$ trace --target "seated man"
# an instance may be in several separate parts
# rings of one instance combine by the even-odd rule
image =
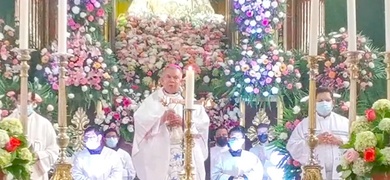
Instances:
[[[216,158],[221,153],[229,150],[227,143],[228,143],[228,131],[226,127],[220,126],[222,127],[218,127],[215,132],[215,137],[216,144],[214,147],[210,148],[210,167],[212,168]]]
[[[271,164],[270,159],[272,153],[272,149],[271,149],[268,147],[267,147],[269,143],[268,140],[269,136],[268,135],[269,125],[267,124],[259,124],[257,128],[257,132],[258,136],[259,144],[256,145],[250,149],[250,153],[251,152],[256,155],[257,155],[264,167],[264,178],[262,179],[266,180],[270,179],[267,173],[267,171],[269,168],[275,166]]]
[[[212,170],[211,175],[211,180],[259,180],[263,179],[263,166],[257,156],[250,152],[242,149],[242,147],[245,142],[245,135],[243,129],[240,127],[233,127],[229,132],[229,143],[228,141],[229,150],[220,154],[215,161],[214,167],[211,167]]]
[[[105,131],[104,136],[104,141],[106,146],[116,151],[118,154],[120,156],[123,168],[123,180],[132,180],[135,178],[136,174],[135,169],[132,162],[132,159],[129,153],[118,147],[119,137],[120,139],[118,132],[114,129],[109,129]]]
[[[122,179],[122,173],[123,169],[122,164],[120,157],[117,152],[113,150],[102,145],[102,133],[98,127],[92,126],[87,128],[84,132],[84,139],[86,148],[80,152],[75,154],[74,159],[72,170],[72,175],[74,180],[118,180]]]

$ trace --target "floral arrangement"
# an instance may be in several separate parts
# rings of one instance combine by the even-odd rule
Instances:
[[[118,33],[117,37],[116,50],[122,82],[130,83],[131,88],[142,92],[156,86],[160,70],[168,64],[177,64],[182,67],[192,66],[196,71],[198,75],[198,80],[204,80],[203,84],[209,84],[210,80],[210,76],[202,77],[200,73],[205,73],[220,68],[224,61],[225,55],[226,45],[223,41],[225,37],[225,27],[224,23],[207,23],[195,26],[189,21],[176,19],[168,17],[165,19],[151,15],[147,17],[139,17],[130,15],[126,17],[123,16],[118,19]]]
[[[4,20],[0,19],[0,61],[1,59],[0,67],[0,71],[3,79],[7,80],[12,81],[13,77],[17,76],[19,75],[20,67],[20,62],[17,58],[17,57],[16,53],[11,50],[16,47],[16,42],[15,29],[5,24]]]
[[[347,149],[342,158],[341,163],[337,168],[339,172],[342,172],[342,178],[349,180],[361,178],[369,178],[374,175],[380,175],[389,171],[390,165],[390,149],[389,145],[390,141],[389,137],[390,131],[390,100],[385,99],[381,99],[372,104],[372,108],[365,110],[365,116],[358,117],[356,121],[353,122],[351,129],[351,136],[349,141],[342,147]]]
[[[66,84],[68,88],[68,97],[73,103],[78,101],[76,106],[89,105],[92,101],[102,99],[111,99],[112,92],[118,91],[115,74],[118,70],[114,57],[113,52],[105,42],[103,32],[107,9],[110,7],[109,1],[103,0],[79,1],[81,0],[69,0],[69,8],[68,27],[70,30],[68,41],[68,53],[74,55],[69,58],[67,67],[68,77]],[[55,53],[57,48],[54,42],[52,47],[41,51],[41,64],[37,65],[37,69],[43,71],[47,80],[54,90],[58,90],[59,58]]]
[[[116,129],[124,140],[128,142],[132,142],[134,134],[134,123],[133,114],[135,110],[136,110],[138,106],[136,102],[130,98],[125,96],[115,96],[113,103],[109,102],[103,102],[102,104],[103,116],[101,117],[98,116],[95,120],[95,124],[97,124],[103,127],[103,130],[112,129]]]
[[[336,91],[341,93],[341,89],[344,92],[349,89],[349,76],[348,64],[346,63],[346,59],[343,55],[347,50],[348,43],[347,41],[348,35],[345,28],[340,28],[339,32],[334,32],[330,33],[326,36],[320,37],[319,42],[319,53],[326,59],[320,65],[320,70],[321,72],[317,79],[318,83],[322,84],[324,86],[332,88]],[[357,41],[357,49],[364,52],[358,64],[359,68],[359,77],[358,81],[360,89],[363,90],[373,86],[373,79],[378,78],[385,78],[384,67],[383,61],[378,58],[379,54],[379,51],[370,45],[370,40],[366,37],[362,35],[359,35]]]
[[[210,107],[206,107],[206,111],[208,115],[210,118],[210,130],[215,131],[218,127],[222,126],[227,127],[225,128],[230,129],[239,125],[240,123],[241,112],[239,108],[238,109],[238,104],[236,100],[227,98],[220,98]]]
[[[23,134],[23,128],[21,123],[18,119],[6,118],[0,121],[0,168],[4,174],[12,174],[14,178],[18,179],[29,180],[30,178],[30,172],[31,166],[33,162],[33,156],[28,147],[27,137]]]

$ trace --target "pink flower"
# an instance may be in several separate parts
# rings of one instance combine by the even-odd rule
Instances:
[[[90,3],[89,2],[86,6],[87,11],[92,12],[94,9],[94,5]]]
[[[353,149],[349,149],[344,153],[344,157],[348,163],[351,163],[355,161],[359,158],[359,153]]]

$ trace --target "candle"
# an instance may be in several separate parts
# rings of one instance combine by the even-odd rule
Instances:
[[[390,2],[389,0],[385,0],[385,23],[386,39],[386,52],[390,52]]]
[[[19,48],[22,49],[28,49],[29,47],[29,18],[30,0],[20,0],[18,3],[22,5],[18,7],[20,8],[19,11],[20,15],[19,20]]]
[[[356,29],[356,0],[348,0],[347,3],[347,7],[348,31],[348,51],[356,51],[357,49],[357,39],[356,34],[357,36]]]
[[[67,0],[58,0],[58,25],[57,29],[58,43],[58,52],[61,53],[66,53],[67,51],[67,9],[68,3],[67,5]]]
[[[193,109],[194,103],[194,92],[195,78],[195,74],[191,66],[190,66],[186,72],[186,79],[185,77],[186,83],[185,81],[186,86],[185,93],[186,93],[185,102],[185,108],[188,109]]]
[[[310,24],[309,45],[309,55],[314,56],[318,55],[317,50],[318,52],[318,42],[319,24],[319,15],[320,5],[319,0],[311,0],[310,3],[311,7],[310,8]]]

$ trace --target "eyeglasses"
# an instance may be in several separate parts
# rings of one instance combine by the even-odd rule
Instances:
[[[229,140],[231,141],[240,140],[244,138],[242,137],[230,137]]]

